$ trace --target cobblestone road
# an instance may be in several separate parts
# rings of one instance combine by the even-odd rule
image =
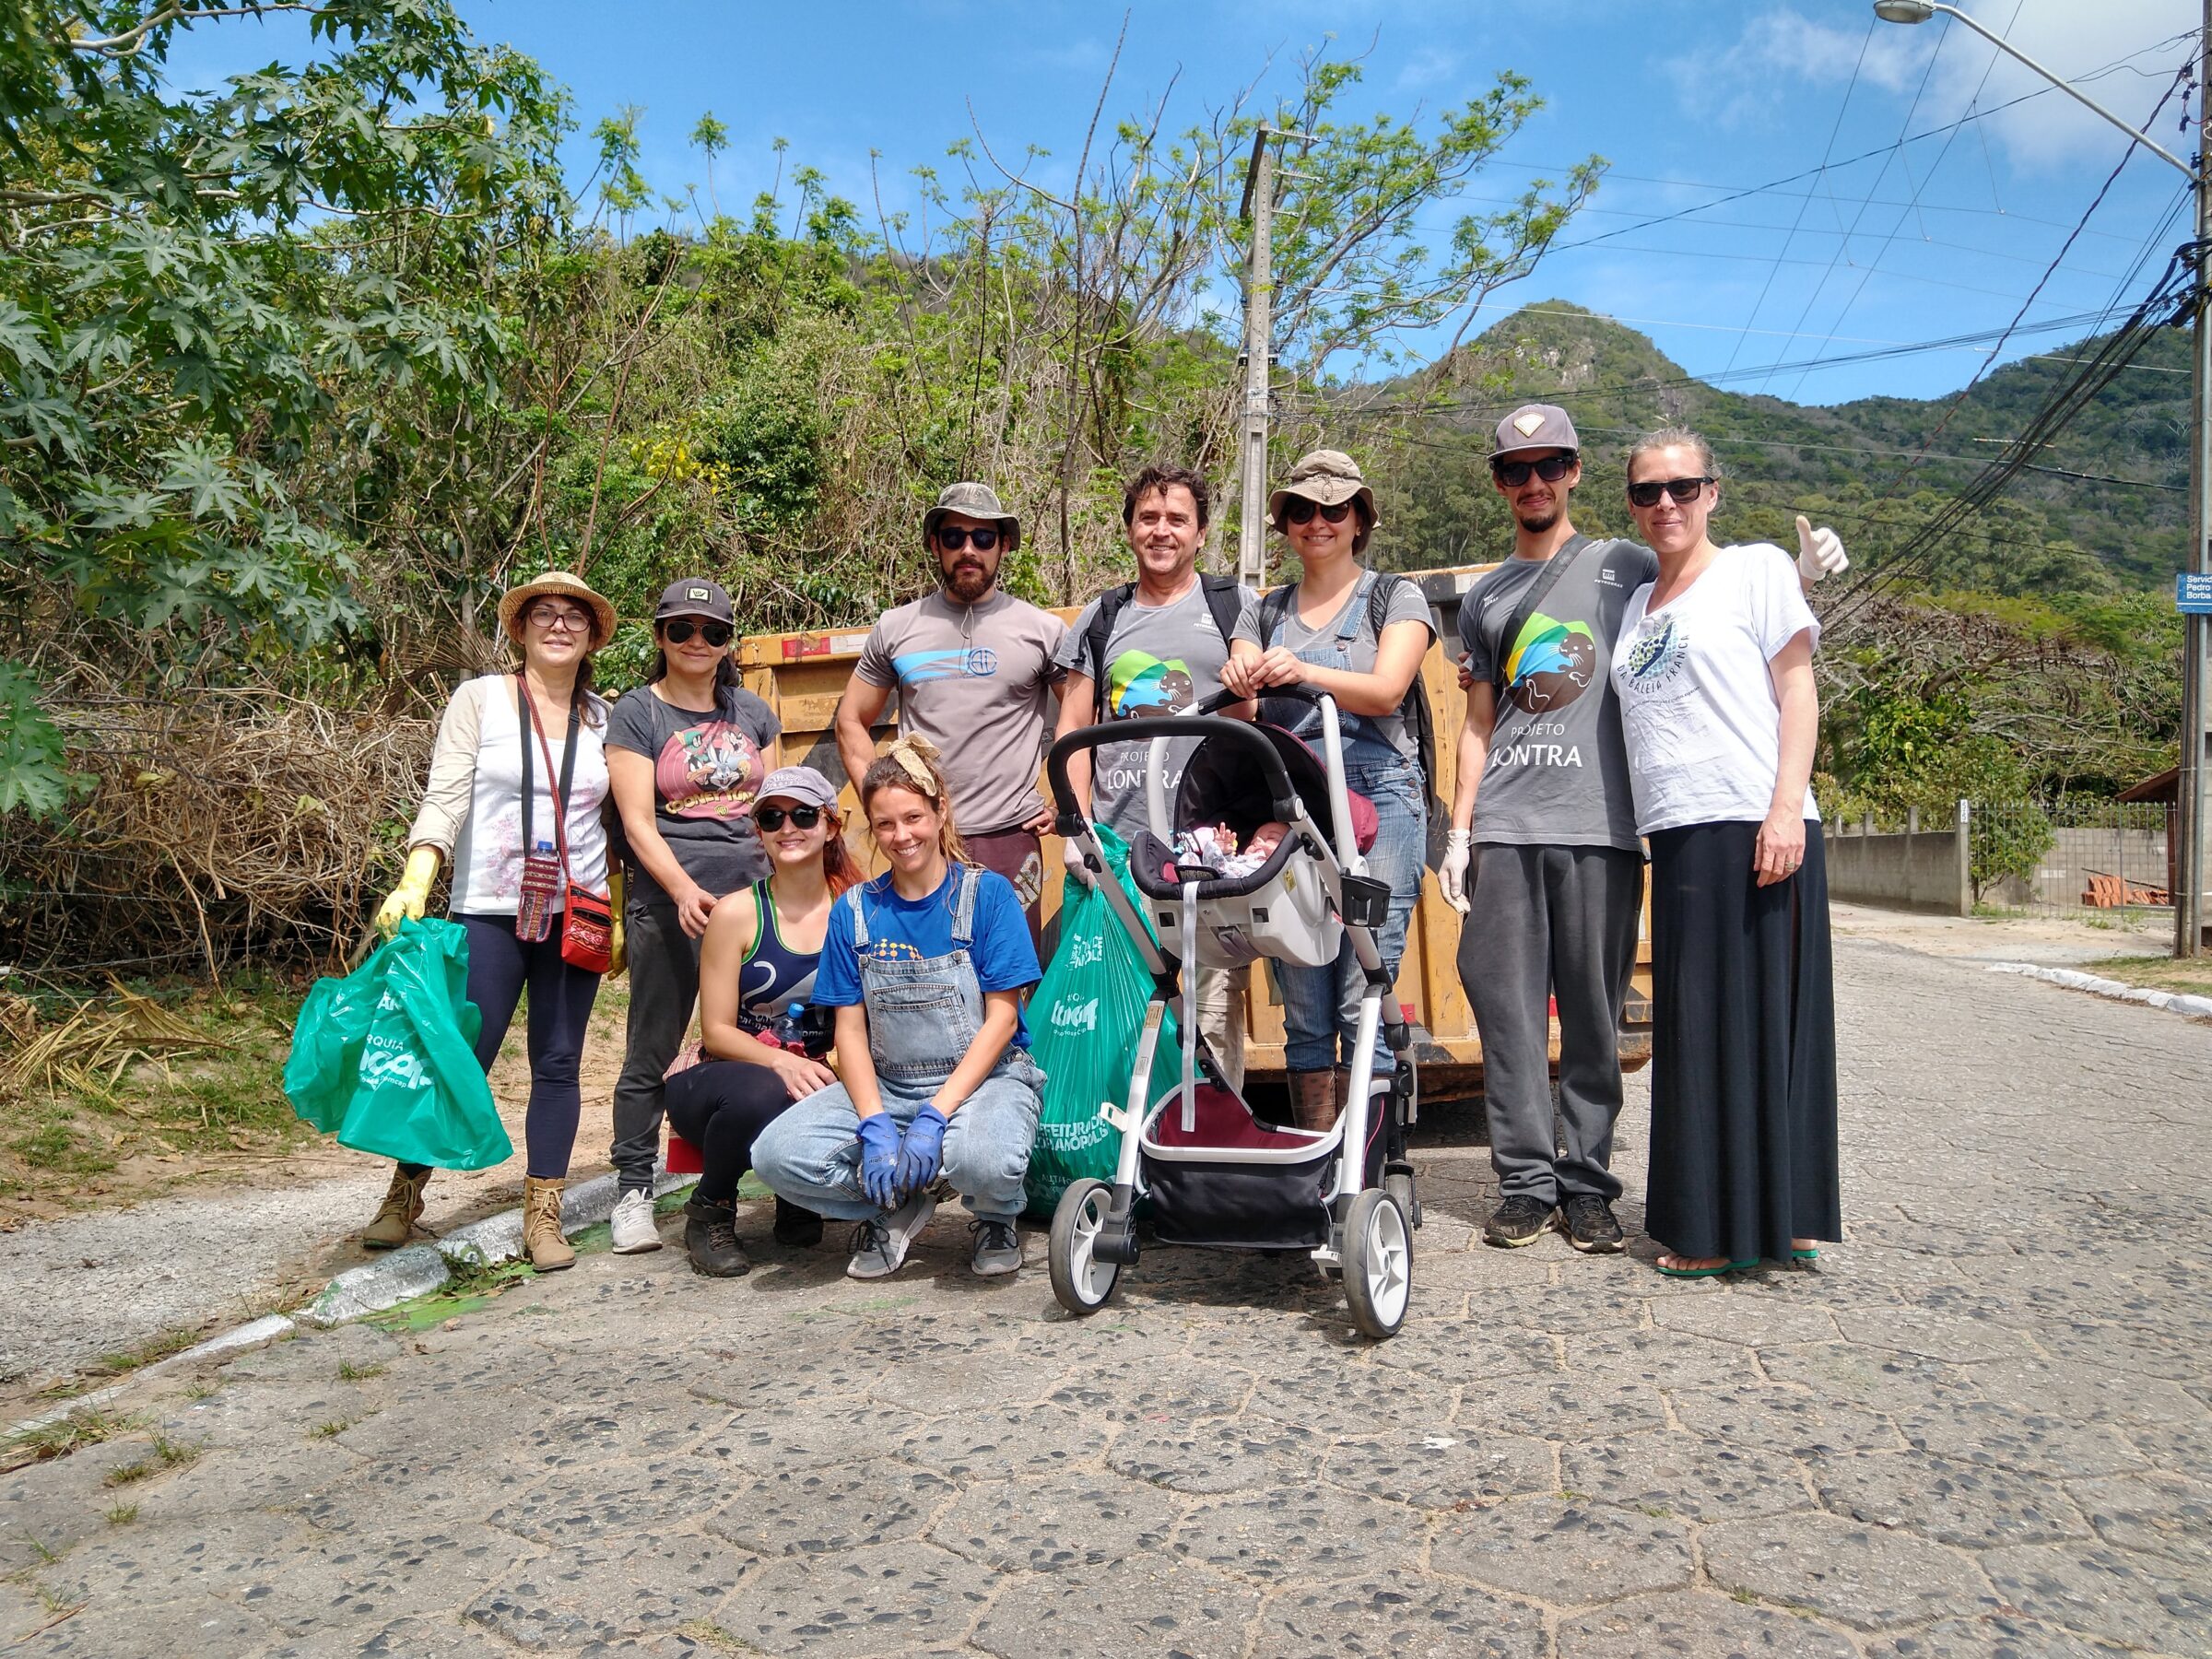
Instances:
[[[1580,1259],[1556,1237],[1518,1253],[1484,1249],[1472,1230],[1493,1200],[1485,1155],[1459,1123],[1427,1126],[1415,1311],[1398,1340],[1370,1347],[1306,1266],[1249,1257],[1151,1252],[1106,1313],[1079,1324],[1058,1314],[1039,1258],[1014,1282],[971,1279],[954,1212],[894,1282],[848,1283],[840,1250],[775,1252],[745,1281],[698,1280],[675,1249],[641,1260],[599,1255],[420,1335],[353,1327],[255,1354],[149,1402],[141,1431],[0,1477],[0,1648],[31,1655],[652,1653],[1296,1656],[1331,1654],[1968,1656],[2212,1652],[2212,1309],[2206,1171],[2212,1159],[2212,1029],[1872,944],[1841,947],[1848,1241],[1818,1268],[1718,1284],[1664,1281],[1647,1258]],[[1643,1151],[1641,1103],[1624,1120],[1631,1232]]]

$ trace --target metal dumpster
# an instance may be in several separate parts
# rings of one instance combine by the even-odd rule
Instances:
[[[774,707],[782,724],[784,759],[814,766],[842,785],[851,824],[858,824],[856,806],[836,749],[832,729],[835,709],[868,632],[863,629],[748,636],[736,645],[746,685]],[[1461,923],[1429,874],[1411,924],[1397,984],[1398,995],[1413,1013],[1424,1100],[1473,1096],[1481,1087],[1481,1047],[1455,965]],[[1477,577],[1492,567],[1487,564],[1406,573],[1419,582],[1430,599],[1441,643],[1431,647],[1421,668],[1435,718],[1439,755],[1438,791],[1448,800],[1453,788],[1457,735],[1465,705],[1448,651],[1456,651],[1459,600]],[[1648,900],[1633,982],[1622,1021],[1620,1049],[1624,1067],[1640,1068],[1650,1057],[1650,959]],[[1265,971],[1253,973],[1246,1065],[1253,1074],[1282,1069],[1281,1010]],[[856,853],[874,869],[882,867],[863,832],[850,837]],[[1048,932],[1059,901],[1058,881],[1048,880],[1045,905]],[[1048,836],[1044,862],[1048,874],[1059,870],[1059,841]],[[898,700],[894,692],[878,735],[895,730]],[[1558,1061],[1557,1021],[1552,1028],[1552,1057]],[[1057,611],[1072,626],[1077,609]]]

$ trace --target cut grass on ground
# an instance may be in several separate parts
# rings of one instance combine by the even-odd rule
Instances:
[[[2127,984],[2181,994],[2212,996],[2212,961],[2203,958],[2186,960],[2165,957],[2125,955],[2082,963],[2080,971]]]

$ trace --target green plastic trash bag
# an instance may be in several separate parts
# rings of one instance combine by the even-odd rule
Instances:
[[[1071,879],[1065,888],[1057,947],[1029,1003],[1033,1056],[1046,1075],[1041,1116],[1025,1181],[1030,1214],[1049,1218],[1067,1185],[1085,1177],[1112,1181],[1119,1155],[1119,1134],[1099,1114],[1101,1103],[1125,1104],[1138,1033],[1153,984],[1135,947],[1099,888]],[[1175,1020],[1165,1018],[1151,1072],[1148,1103],[1180,1083],[1181,1069]],[[1127,877],[1127,847],[1111,829],[1098,827],[1111,870],[1141,920],[1147,908]]]
[[[513,1150],[474,1051],[482,1013],[466,996],[468,950],[465,931],[458,923],[429,920],[404,922],[398,934],[346,979],[319,979],[301,1006],[282,1082],[299,1117],[349,1147],[404,1162],[453,1170],[476,1170],[506,1161]]]

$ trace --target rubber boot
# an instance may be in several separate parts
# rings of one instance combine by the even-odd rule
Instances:
[[[706,1201],[694,1196],[686,1203],[685,1245],[695,1272],[707,1277],[738,1277],[750,1272],[751,1262],[735,1232],[735,1200]]]
[[[433,1171],[426,1169],[410,1177],[403,1168],[395,1167],[392,1182],[374,1218],[361,1235],[361,1243],[371,1250],[389,1250],[407,1243],[425,1207],[424,1191]]]
[[[562,1233],[562,1194],[566,1181],[530,1177],[526,1179],[524,1226],[524,1246],[533,1266],[542,1273],[571,1268],[577,1257]]]
[[[775,1215],[772,1230],[772,1238],[779,1245],[804,1248],[818,1245],[823,1238],[824,1223],[821,1216],[778,1195],[775,1200]]]
[[[1339,1087],[1332,1071],[1289,1072],[1286,1077],[1294,1124],[1297,1128],[1312,1133],[1325,1133],[1336,1121]]]

